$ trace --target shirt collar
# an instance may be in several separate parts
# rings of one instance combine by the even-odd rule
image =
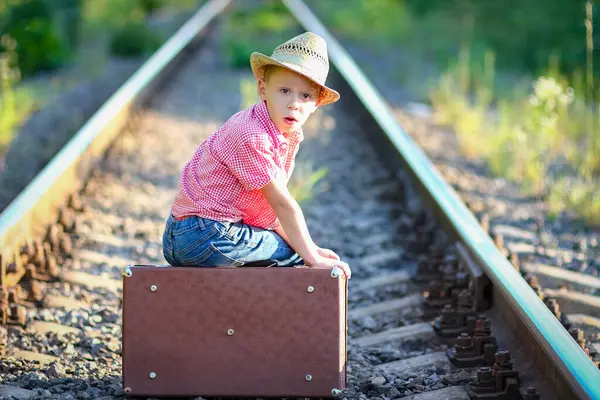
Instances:
[[[255,114],[260,122],[266,130],[276,142],[278,146],[287,141],[286,137],[280,132],[271,119],[269,115],[267,106],[265,101],[260,101],[254,106]],[[303,132],[301,127],[297,130],[292,132],[288,135],[290,139],[297,136],[297,140],[300,141],[303,139]]]

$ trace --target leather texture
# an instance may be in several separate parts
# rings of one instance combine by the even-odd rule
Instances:
[[[330,270],[305,268],[266,268],[262,267],[216,268],[133,266],[131,276],[123,278],[123,388],[130,388],[130,395],[149,396],[324,397],[331,397],[331,389],[346,389],[346,336],[347,280],[342,277],[332,278]],[[307,290],[310,285],[315,289],[312,293]]]

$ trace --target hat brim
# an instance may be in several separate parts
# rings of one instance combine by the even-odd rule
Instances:
[[[303,72],[302,72],[300,68],[293,64],[283,63],[261,53],[253,52],[250,57],[250,62],[251,68],[256,78],[260,80],[264,79],[264,68],[268,65],[274,65],[288,69],[303,76],[321,87],[322,89],[320,94],[319,105],[324,105],[333,103],[339,100],[340,96],[338,92],[316,81],[311,77]]]

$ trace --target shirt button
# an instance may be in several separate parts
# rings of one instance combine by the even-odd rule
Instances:
[[[282,143],[281,146],[281,148],[285,150],[286,148],[287,150],[287,143]]]

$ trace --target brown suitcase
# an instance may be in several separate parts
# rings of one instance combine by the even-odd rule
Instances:
[[[125,267],[123,275],[123,324],[122,331],[123,387],[126,395],[139,396],[311,397],[340,397],[346,387],[347,281],[340,269],[237,267],[210,268],[141,266]]]

